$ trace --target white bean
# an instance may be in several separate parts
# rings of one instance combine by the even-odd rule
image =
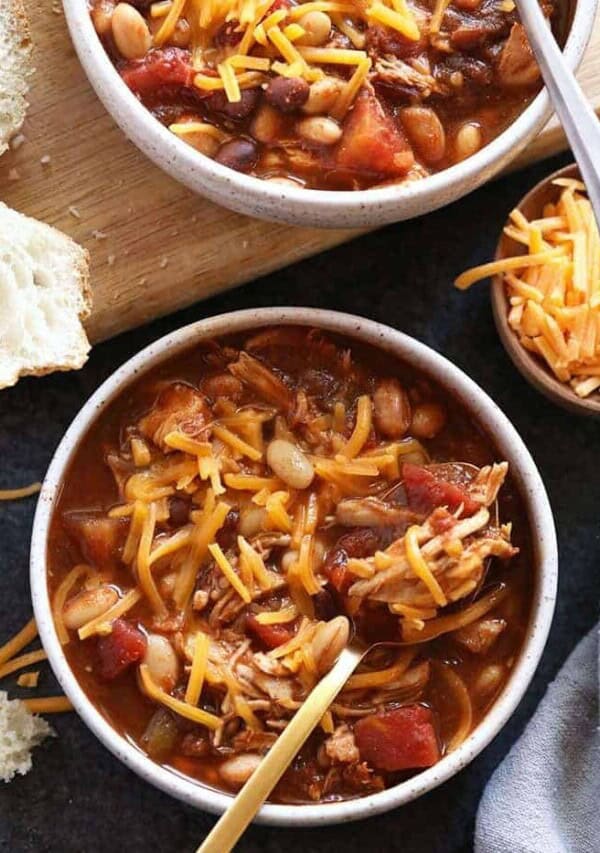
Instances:
[[[112,28],[114,40],[118,50],[123,57],[130,60],[143,58],[151,47],[151,37],[149,29],[144,18],[134,7],[127,3],[119,3],[115,8],[112,17]]]
[[[403,127],[410,140],[423,160],[428,163],[435,163],[442,159],[445,153],[446,144],[444,128],[436,113],[430,107],[410,106],[401,110],[400,117]]]
[[[259,765],[261,761],[261,756],[254,753],[243,753],[228,759],[219,766],[219,772],[225,783],[233,787],[241,787],[250,777]]]
[[[311,642],[311,650],[319,675],[327,672],[333,665],[337,658],[348,642],[349,636],[349,626],[348,619],[344,616],[338,616],[328,622],[319,623]]]
[[[324,79],[316,81],[311,84],[308,99],[302,107],[302,111],[310,115],[327,114],[331,109],[335,103],[341,91],[344,82],[334,77],[325,77]]]
[[[147,665],[151,678],[160,687],[168,693],[175,686],[179,673],[179,662],[176,654],[171,644],[167,638],[158,634],[148,634],[147,646],[143,661]]]
[[[459,130],[454,141],[455,161],[461,161],[474,154],[481,148],[482,142],[482,135],[480,127],[474,123],[465,123]]]
[[[267,449],[267,462],[275,474],[288,485],[296,489],[303,489],[308,487],[314,478],[314,469],[311,463],[299,447],[284,439],[273,439]]]
[[[342,128],[333,119],[323,116],[312,116],[300,120],[296,125],[296,129],[300,136],[310,143],[321,146],[327,146],[332,145],[338,142],[342,135]]]
[[[447,418],[446,410],[441,404],[430,402],[432,403],[423,403],[416,406],[413,411],[410,429],[411,434],[418,438],[431,439],[441,431],[445,425]]]
[[[72,630],[77,630],[91,620],[100,616],[118,601],[118,595],[115,589],[106,585],[82,591],[70,599],[66,604],[63,610],[63,620],[66,627]]]
[[[319,46],[324,44],[329,40],[331,29],[331,19],[325,12],[319,11],[313,11],[304,14],[297,23],[306,31],[297,41],[298,45],[311,46]]]

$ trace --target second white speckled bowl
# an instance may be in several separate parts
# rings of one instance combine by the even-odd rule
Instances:
[[[92,85],[107,109],[129,138],[154,162],[172,176],[196,192],[232,210],[252,216],[306,226],[340,228],[362,228],[375,227],[421,215],[447,204],[467,194],[499,172],[536,136],[548,119],[551,111],[547,93],[544,89],[526,109],[503,133],[473,156],[443,171],[419,181],[354,192],[310,190],[279,185],[231,170],[202,155],[178,138],[156,120],[125,85],[102,47],[91,21],[86,0],[63,0],[64,10],[76,51]],[[578,0],[565,50],[565,58],[570,68],[575,69],[580,63],[591,33],[598,0]]]
[[[60,443],[45,478],[36,513],[32,537],[30,575],[34,609],[40,636],[53,670],[80,717],[112,753],[145,780],[194,807],[221,814],[231,802],[231,796],[194,781],[153,762],[140,749],[117,733],[84,693],[67,662],[55,630],[48,593],[46,557],[49,527],[64,476],[72,457],[91,424],[131,382],[150,369],[197,344],[225,334],[247,331],[266,325],[310,325],[376,346],[422,371],[459,398],[494,441],[500,456],[508,461],[523,498],[533,538],[535,582],[533,605],[524,645],[505,687],[487,715],[460,747],[432,767],[391,788],[369,796],[342,802],[311,805],[265,804],[256,819],[266,824],[307,826],[331,824],[364,818],[398,807],[443,783],[471,761],[497,734],[514,711],[531,681],[544,647],[554,611],[557,583],[557,543],[552,513],[543,484],[531,455],[510,422],[483,390],[444,357],[414,339],[384,325],[347,314],[306,308],[258,308],[205,319],[165,336],[128,361],[102,384],[80,411]]]

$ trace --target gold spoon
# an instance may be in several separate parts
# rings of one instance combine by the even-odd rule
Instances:
[[[340,621],[339,632],[343,630],[347,637],[346,644],[332,669],[325,675],[308,696],[236,797],[198,849],[196,853],[229,853],[233,848],[298,752],[322,718],[355,669],[367,654],[377,648],[406,648],[405,644],[398,642],[384,642],[366,646],[357,638],[350,620],[345,616],[337,616],[332,622]],[[467,463],[452,463],[472,472],[480,469]],[[496,518],[498,510],[495,502]]]
[[[311,733],[315,729],[335,698],[367,652],[372,650],[375,646],[363,647],[354,638],[342,651],[333,668],[321,680],[312,691],[228,808],[198,849],[196,853],[229,853],[245,830]],[[339,616],[335,618],[345,623],[344,629],[350,637],[350,622],[345,616]],[[399,643],[385,644],[380,645],[401,647]]]

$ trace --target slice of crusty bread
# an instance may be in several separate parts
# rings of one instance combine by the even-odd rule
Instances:
[[[55,734],[48,723],[41,717],[31,714],[27,709],[24,703],[18,700],[9,700],[6,692],[0,690],[0,781],[9,782],[17,773],[24,775],[30,770],[32,765],[31,750],[46,738]]]
[[[20,214],[0,202],[0,388],[11,386],[23,375],[41,375],[57,370],[77,369],[85,363],[90,346],[81,322],[90,315],[91,305],[87,251],[61,232],[45,224]]]
[[[0,5],[0,155],[7,149],[9,140],[20,128],[24,121],[27,107],[26,96],[29,88],[28,80],[32,72],[32,45],[28,21],[23,5],[22,0],[1,0]]]

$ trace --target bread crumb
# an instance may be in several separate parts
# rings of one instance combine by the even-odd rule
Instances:
[[[46,154],[47,155],[43,155],[40,159],[40,162],[42,166],[46,166],[50,164],[51,160],[50,156]]]
[[[8,180],[11,181],[18,181],[20,178],[20,174],[16,168],[11,168],[8,173]]]
[[[21,133],[17,133],[12,139],[10,143],[11,150],[18,150],[26,141],[25,135]]]
[[[42,717],[31,714],[19,699],[9,700],[6,692],[0,690],[0,777],[4,782],[8,782],[17,774],[25,775],[32,767],[31,750],[44,741],[48,736],[56,736],[51,727]]]
[[[97,240],[106,240],[108,235],[104,232],[100,230],[94,230],[90,233],[92,233],[92,237]]]
[[[69,206],[68,211],[71,216],[77,219],[82,219],[81,214],[79,210],[74,206]]]
[[[117,257],[113,254],[109,254],[107,258],[107,262],[108,266],[113,266]]]
[[[140,286],[145,286],[147,283],[147,277],[141,277],[139,281]]]
[[[168,263],[169,262],[167,257],[162,257],[159,265],[161,269],[165,269],[167,267]]]

